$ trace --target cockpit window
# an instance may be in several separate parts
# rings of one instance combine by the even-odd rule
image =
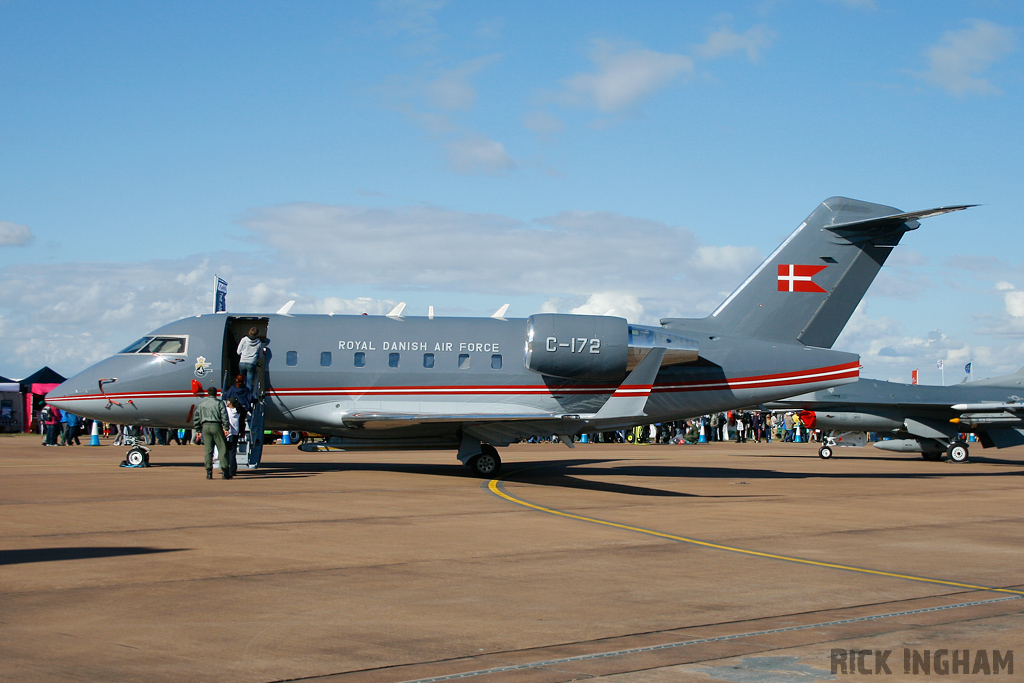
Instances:
[[[118,353],[136,353],[150,341],[152,340],[152,337],[143,337],[130,345]]]
[[[184,354],[186,349],[186,337],[164,337],[144,337],[138,340],[119,353],[146,353],[169,354]]]

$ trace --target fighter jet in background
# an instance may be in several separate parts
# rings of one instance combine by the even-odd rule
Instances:
[[[893,438],[873,443],[876,448],[889,451],[921,454],[925,460],[940,460],[945,454],[954,462],[967,461],[969,454],[968,444],[958,435],[970,432],[976,433],[982,446],[1000,448],[1024,444],[1024,366],[1013,374],[948,386],[913,385],[866,379],[840,387],[821,390],[766,404],[766,408],[801,411],[801,418],[809,427],[834,432],[818,450],[822,458],[831,458],[839,445],[865,445],[867,431]]]
[[[969,207],[956,206],[906,213],[892,207],[837,197],[825,201],[712,313],[703,319],[663,319],[660,327],[631,324],[619,317],[538,313],[525,319],[504,319],[502,310],[491,318],[406,317],[397,309],[387,316],[210,314],[180,320],[153,331],[121,352],[76,375],[48,395],[48,401],[82,416],[123,424],[175,427],[188,426],[204,385],[223,385],[239,371],[235,345],[252,325],[267,345],[252,412],[254,442],[239,449],[250,468],[258,465],[263,428],[307,431],[331,436],[334,446],[346,449],[451,449],[479,475],[492,476],[501,466],[496,447],[536,434],[557,434],[570,443],[574,435],[684,418],[856,381],[860,358],[830,348],[903,233],[919,228],[919,219]]]

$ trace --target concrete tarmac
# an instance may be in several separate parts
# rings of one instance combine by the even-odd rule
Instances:
[[[407,681],[554,682],[596,678],[604,682],[903,680],[1020,680],[1024,666],[1024,447],[997,451],[974,447],[968,463],[931,462],[869,448],[839,449],[834,460],[820,460],[813,444],[717,444],[688,446],[518,445],[500,451],[505,464],[499,481],[474,479],[450,452],[302,453],[293,446],[268,446],[262,468],[229,480],[204,480],[201,447],[154,447],[150,469],[119,469],[126,449],[111,446],[43,448],[37,436],[0,436],[0,681]],[[1010,674],[1006,657],[1011,649],[1019,656]]]

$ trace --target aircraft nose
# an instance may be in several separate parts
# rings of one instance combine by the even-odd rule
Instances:
[[[58,400],[71,399],[83,393],[82,388],[82,384],[80,380],[81,375],[76,375],[75,377],[68,379],[50,391],[46,396],[47,400]]]
[[[46,396],[46,401],[59,408],[81,416],[96,419],[104,419],[104,415],[97,410],[100,405],[105,402],[99,387],[100,376],[91,368],[70,378],[49,392]]]

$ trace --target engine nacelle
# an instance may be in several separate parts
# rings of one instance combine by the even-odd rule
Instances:
[[[563,314],[534,314],[528,320],[525,362],[527,368],[540,374],[569,379],[620,380],[627,374],[628,348],[628,323],[623,317]]]
[[[620,317],[566,314],[535,314],[528,319],[525,364],[529,370],[545,375],[570,379],[605,380],[621,380],[655,348],[665,348],[662,366],[693,362],[699,358],[697,342],[661,329],[628,324],[626,320]]]

